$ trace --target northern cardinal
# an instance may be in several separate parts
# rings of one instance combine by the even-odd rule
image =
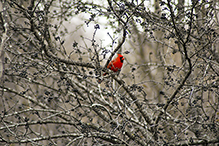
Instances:
[[[118,57],[113,60],[108,64],[107,68],[113,71],[114,72],[120,71],[122,67],[124,59],[123,55],[119,54],[118,53]],[[106,75],[106,73],[103,74]]]
[[[118,54],[117,58],[113,59],[108,65],[108,66],[106,67],[114,72],[120,71],[123,65],[123,62],[125,58],[122,56],[124,55]],[[108,73],[104,73],[103,76],[104,76]],[[98,82],[100,83],[102,81],[99,80]]]

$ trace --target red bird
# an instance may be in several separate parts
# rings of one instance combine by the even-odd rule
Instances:
[[[108,64],[107,68],[113,71],[114,72],[120,71],[123,65],[123,62],[125,58],[122,56],[124,55],[118,54],[118,57],[114,59]],[[108,73],[104,73],[103,76],[104,76]],[[100,80],[97,82],[101,83],[101,80]]]
[[[114,72],[120,71],[123,65],[124,58],[123,55],[119,54],[118,53],[118,57],[113,60],[108,64],[107,68],[113,71]],[[105,72],[104,76],[106,74]]]

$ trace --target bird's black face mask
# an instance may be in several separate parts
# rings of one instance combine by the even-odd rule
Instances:
[[[120,57],[120,60],[123,64],[124,58],[124,57]]]

